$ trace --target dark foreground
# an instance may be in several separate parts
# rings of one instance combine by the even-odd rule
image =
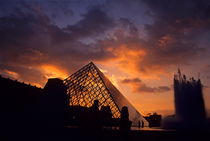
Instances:
[[[102,131],[91,130],[85,131],[80,129],[70,128],[67,128],[63,129],[50,130],[44,129],[34,131],[30,130],[21,130],[8,132],[1,135],[1,141],[14,141],[19,140],[26,141],[24,140],[31,141],[72,141],[70,140],[81,141],[79,140],[86,141],[88,140],[93,141],[124,141],[124,140],[129,141],[181,141],[183,140],[188,141],[196,140],[201,141],[209,141],[210,137],[210,132],[208,131],[154,131],[149,131],[144,130],[136,131],[122,132],[118,130],[100,130]]]

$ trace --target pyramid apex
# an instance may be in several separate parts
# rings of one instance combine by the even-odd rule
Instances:
[[[95,63],[91,61],[89,64],[90,65],[92,65],[97,68],[98,67],[94,64]]]
[[[95,65],[92,61],[88,64],[91,64]]]

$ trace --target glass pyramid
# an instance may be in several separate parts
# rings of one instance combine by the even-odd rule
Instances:
[[[82,106],[89,107],[93,105],[94,100],[99,100],[99,108],[102,106],[110,106],[111,111],[113,116],[113,118],[119,118],[120,116],[120,110],[123,106],[127,106],[129,111],[129,118],[134,123],[132,124],[137,126],[139,122],[144,122],[144,126],[148,126],[148,123],[144,118],[127,100],[119,91],[105,76],[95,65],[95,64],[91,62],[64,80],[64,82],[67,87],[67,92],[69,96],[70,100],[70,106]]]

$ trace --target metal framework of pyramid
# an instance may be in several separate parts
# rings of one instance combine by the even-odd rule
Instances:
[[[120,110],[123,106],[127,106],[129,111],[129,117],[130,119],[133,123],[133,125],[138,125],[139,121],[144,123],[145,126],[148,126],[148,122],[145,119],[128,101],[119,91],[105,76],[95,65],[95,64],[91,62],[64,80],[64,82],[67,87],[67,92],[69,96],[70,100],[70,106],[82,106],[89,107],[93,105],[94,100],[99,100],[99,108],[102,106],[110,106],[111,111],[113,116],[113,118],[119,118],[120,116]]]

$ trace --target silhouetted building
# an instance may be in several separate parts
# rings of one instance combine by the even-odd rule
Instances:
[[[86,123],[84,123],[88,120],[86,120],[89,109],[87,107],[79,106],[71,106],[69,107],[68,118],[68,125],[73,126],[80,127],[84,128],[81,126],[85,126]]]
[[[0,97],[1,117],[0,115],[1,128],[10,128],[10,127],[26,129],[32,128],[53,127],[63,127],[66,123],[67,119],[67,114],[69,102],[69,98],[67,97],[66,88],[62,80],[56,78],[54,79],[49,79],[44,88],[43,89],[13,80],[5,78],[0,75],[0,86],[1,90]]]
[[[102,123],[101,116],[98,104],[98,100],[95,100],[93,105],[92,106],[88,108],[89,107],[77,106],[70,106],[69,111],[69,125],[77,126],[81,128],[81,129],[88,130],[100,130],[102,126]]]
[[[129,117],[133,124],[133,126],[138,126],[138,122],[139,120],[143,122],[145,126],[148,126],[148,123],[144,118],[128,101],[119,91],[105,76],[95,65],[91,62],[64,80],[65,84],[67,87],[67,91],[70,98],[70,106],[75,106],[79,105],[80,106],[91,107],[93,103],[93,101],[97,98],[99,102],[99,109],[101,109],[101,106],[105,105],[109,106],[112,114],[112,118],[120,118],[121,112],[120,114],[120,110],[124,105],[128,108],[130,115]]]
[[[62,80],[57,78],[51,78],[50,80],[49,78],[43,90],[43,91],[42,95],[40,99],[40,105],[41,117],[44,123],[48,125],[45,126],[54,127],[63,127],[67,121],[67,113],[69,105],[69,99],[67,96],[67,90],[65,85],[64,85]]]
[[[161,125],[162,116],[156,113],[154,113],[144,118],[149,122],[149,127],[160,127]],[[143,124],[140,126],[145,126]]]
[[[43,89],[13,80],[4,78],[0,75],[0,86],[1,90],[0,97],[0,107],[1,115],[0,120],[1,124],[0,128],[15,127],[19,128],[19,127],[27,129],[32,128],[36,129],[57,128],[63,127],[67,125],[92,128],[95,129],[99,129],[103,126],[116,126],[123,125],[122,128],[128,129],[130,126],[127,122],[131,123],[129,119],[133,121],[133,125],[137,126],[139,120],[148,126],[148,123],[141,115],[127,100],[117,89],[104,75],[92,62],[73,74],[65,80],[54,78],[49,79]],[[123,111],[120,111],[121,107]],[[128,113],[129,110],[130,116]]]
[[[128,109],[125,105],[123,108],[122,106],[120,121],[120,127],[119,125],[120,130],[125,131],[129,131],[131,127],[132,122],[129,120],[129,114]]]
[[[5,78],[0,75],[0,125],[1,131],[6,131],[7,129],[11,131],[11,127],[15,130],[20,130],[16,128],[26,128],[33,123],[32,120],[36,118],[34,117],[33,116],[33,110],[31,110],[38,106],[36,106],[36,102],[39,98],[42,92],[42,89],[31,85],[16,81],[11,79]]]

